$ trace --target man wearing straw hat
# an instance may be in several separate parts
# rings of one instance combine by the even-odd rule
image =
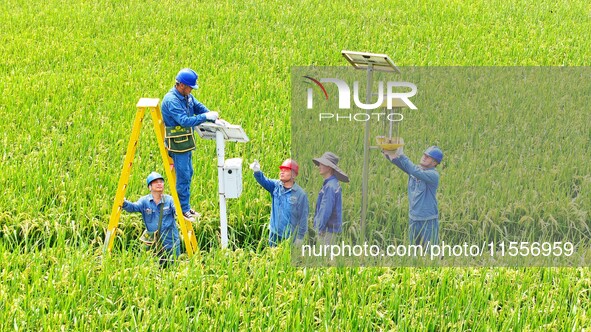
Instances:
[[[325,152],[321,157],[313,159],[314,164],[318,167],[320,175],[324,178],[323,186],[318,195],[314,218],[314,227],[317,233],[321,245],[329,245],[334,241],[335,234],[342,233],[342,191],[339,182],[349,182],[349,178],[337,165],[340,158],[331,152]]]
[[[431,146],[425,150],[418,166],[414,164],[403,153],[403,148],[401,147],[394,151],[382,151],[385,157],[396,166],[409,175],[408,185],[409,205],[409,236],[411,244],[422,245],[437,244],[439,239],[438,206],[436,197],[436,193],[439,183],[439,174],[435,168],[443,160],[443,152],[438,146]]]

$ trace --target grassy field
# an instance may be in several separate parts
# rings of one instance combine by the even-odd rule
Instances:
[[[263,2],[127,1],[48,1],[41,3],[7,0],[0,5],[0,116],[4,119],[1,139],[0,208],[0,330],[352,330],[580,330],[590,328],[590,274],[587,268],[447,268],[443,269],[387,268],[298,268],[291,265],[287,247],[269,251],[264,244],[271,200],[245,169],[243,197],[228,202],[231,251],[219,250],[217,184],[214,142],[203,140],[194,156],[193,206],[205,216],[197,227],[200,255],[164,271],[157,264],[137,246],[142,224],[139,215],[123,214],[114,254],[102,257],[101,247],[139,97],[161,98],[173,84],[175,72],[184,67],[194,68],[200,75],[197,98],[228,121],[242,125],[252,141],[247,144],[228,143],[226,156],[260,160],[263,170],[271,176],[292,148],[291,67],[347,65],[339,52],[344,49],[388,54],[400,66],[587,66],[591,55],[591,7],[587,2],[459,1]],[[468,119],[458,112],[445,116],[428,110],[404,125],[410,155],[415,161],[428,142],[440,143],[450,160],[443,170],[440,197],[442,218],[476,231],[520,222],[589,228],[591,131],[585,105],[553,115],[502,113],[496,118],[483,111]],[[147,117],[126,197],[134,199],[146,193],[144,178],[152,170],[163,171],[156,143]],[[379,221],[395,214],[404,219],[404,186],[397,174],[392,209],[372,218]],[[429,118],[447,132],[423,130]],[[307,164],[311,188],[321,180]],[[540,148],[535,157],[529,157],[529,143]],[[508,171],[510,183],[497,176]],[[480,159],[483,148],[492,159]],[[511,149],[507,159],[498,159]]]

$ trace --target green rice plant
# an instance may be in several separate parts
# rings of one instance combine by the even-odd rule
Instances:
[[[443,99],[430,100],[433,109],[409,114],[403,126],[407,154],[416,161],[424,147],[436,142],[446,151],[439,194],[442,234],[451,240],[467,238],[501,240],[535,231],[550,238],[554,235],[584,239],[588,235],[591,180],[587,158],[591,135],[586,106],[574,103],[552,92],[569,90],[574,100],[585,100],[590,41],[589,5],[585,2],[478,1],[474,2],[362,1],[355,2],[289,1],[204,2],[184,1],[48,1],[43,3],[8,0],[0,4],[0,107],[3,129],[0,139],[0,208],[0,330],[363,330],[581,330],[589,328],[589,274],[585,268],[303,268],[292,265],[288,249],[268,250],[265,241],[271,199],[260,189],[245,167],[243,197],[228,202],[231,250],[220,250],[215,143],[201,140],[194,156],[193,204],[204,216],[196,227],[201,253],[168,269],[160,270],[152,255],[142,251],[137,241],[142,228],[140,217],[123,214],[112,255],[101,256],[102,243],[139,97],[163,97],[179,68],[192,67],[201,75],[197,98],[228,121],[242,125],[251,140],[248,144],[227,144],[227,156],[260,161],[266,175],[274,175],[280,162],[294,152],[302,165],[301,181],[314,203],[320,181],[308,157],[294,150],[291,67],[346,66],[341,49],[386,53],[401,67],[429,66],[434,74],[448,66],[497,66],[524,68],[555,66],[581,78],[551,82],[556,88],[528,93],[535,98],[514,101],[514,109],[527,109],[529,113],[507,112],[496,97],[514,93],[509,85],[496,92],[456,91],[453,100],[464,104],[451,104]],[[367,227],[376,242],[405,239],[407,206],[404,177],[373,150],[370,161],[370,204]],[[144,175],[162,167],[147,117],[126,196],[133,199],[145,194]],[[352,238],[359,238],[360,174],[350,171],[351,183],[345,186],[345,226]],[[494,112],[467,112],[475,101],[490,104]],[[359,170],[359,159],[343,155],[343,165]],[[450,77],[439,82],[450,92],[457,82]],[[360,147],[359,138],[353,134],[345,143]],[[473,76],[475,83],[486,83],[487,75]],[[555,106],[551,115],[544,112],[547,101]],[[528,85],[515,86],[520,95]],[[327,134],[319,143],[335,140]],[[319,150],[303,151],[315,157]],[[446,131],[431,131],[428,124]],[[532,154],[532,146],[542,153]]]

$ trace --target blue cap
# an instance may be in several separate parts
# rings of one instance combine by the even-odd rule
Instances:
[[[151,172],[146,179],[147,185],[148,186],[155,180],[160,179],[164,180],[163,176],[156,172]]]
[[[424,154],[434,159],[437,163],[441,163],[441,162],[443,158],[443,153],[441,149],[439,147],[435,146],[431,146],[425,150]]]
[[[197,81],[198,79],[198,75],[196,72],[189,68],[184,68],[179,71],[176,77],[176,81],[184,84],[191,87],[193,89],[197,89],[198,87]]]

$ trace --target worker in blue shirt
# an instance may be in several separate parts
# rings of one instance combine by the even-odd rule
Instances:
[[[322,187],[318,195],[314,217],[314,228],[317,232],[317,236],[321,245],[329,245],[336,242],[336,235],[342,233],[342,189],[339,182],[349,182],[349,178],[337,165],[339,161],[339,157],[331,152],[325,152],[321,157],[313,159],[314,164],[317,166],[320,174],[324,179]]]
[[[217,112],[211,111],[196,99],[191,93],[192,89],[197,89],[198,74],[190,68],[184,68],[177,73],[175,86],[163,97],[161,107],[163,120],[166,127],[165,141],[169,154],[173,160],[176,171],[176,188],[182,210],[182,215],[190,221],[194,221],[198,214],[190,205],[190,187],[193,174],[192,157],[192,152],[195,148],[195,139],[193,133],[193,127],[197,126],[206,121],[215,122],[219,116]]]
[[[151,193],[142,197],[136,202],[131,202],[125,199],[122,208],[128,212],[141,212],[146,229],[141,239],[146,242],[154,240],[154,235],[159,243],[153,245],[162,247],[162,252],[156,252],[160,257],[160,261],[161,265],[166,263],[171,256],[177,257],[180,253],[180,247],[179,234],[175,219],[176,214],[173,199],[170,195],[164,194],[164,179],[159,173],[153,172],[147,176],[146,182]],[[155,234],[158,230],[157,236]]]
[[[291,237],[296,246],[301,246],[308,229],[307,215],[309,211],[307,194],[295,181],[299,171],[299,167],[296,161],[287,158],[280,166],[280,171],[279,180],[268,179],[260,169],[259,163],[255,160],[250,166],[254,173],[254,177],[261,186],[271,194],[272,202],[271,215],[269,227],[270,232],[269,237],[269,247],[276,247],[280,242]]]
[[[420,245],[437,244],[439,240],[438,203],[436,197],[436,193],[439,183],[440,176],[435,167],[443,160],[443,152],[438,146],[431,146],[425,150],[418,166],[414,164],[403,153],[403,147],[393,151],[382,151],[386,158],[403,171],[409,175],[408,185],[409,207],[409,236],[411,244]]]

